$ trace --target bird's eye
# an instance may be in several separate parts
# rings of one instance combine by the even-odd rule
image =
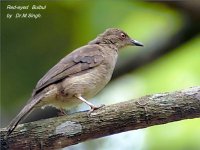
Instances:
[[[121,33],[121,37],[124,38],[127,36],[123,33]]]

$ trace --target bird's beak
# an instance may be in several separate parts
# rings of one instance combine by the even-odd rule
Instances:
[[[143,44],[135,40],[131,40],[131,43],[136,46],[145,46]]]

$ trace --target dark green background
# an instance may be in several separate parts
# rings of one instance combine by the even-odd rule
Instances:
[[[165,3],[161,3],[121,0],[116,1],[112,0],[91,1],[87,0],[68,0],[66,1],[48,1],[39,2],[35,1],[17,2],[2,2],[1,22],[1,126],[6,126],[11,119],[17,114],[26,102],[38,80],[56,63],[64,56],[76,48],[85,44],[109,27],[117,27],[122,29],[135,39],[144,43],[145,48],[128,47],[120,52],[120,58],[116,68],[118,68],[129,59],[130,60],[136,53],[143,53],[146,57],[150,57],[149,53],[166,43],[175,34],[180,31],[183,25],[190,22],[185,21],[184,17],[188,15],[181,10],[170,7]],[[168,53],[146,65],[142,65],[136,69],[112,80],[108,86],[96,97],[94,103],[99,104],[103,103],[108,104],[115,103],[148,94],[183,89],[191,86],[200,85],[200,38],[199,31],[194,31],[198,33],[193,37]],[[69,148],[70,149],[119,149],[168,150],[182,150],[186,149],[195,150],[200,149],[200,132],[200,119],[193,119],[168,124],[137,131],[133,131],[86,142]],[[25,10],[23,11],[6,9],[7,5],[34,5],[45,5],[48,7],[44,10]],[[7,13],[39,13],[43,16],[38,19],[24,19],[6,18]]]

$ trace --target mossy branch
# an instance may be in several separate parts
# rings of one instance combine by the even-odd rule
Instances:
[[[65,116],[52,118],[18,125],[15,131],[6,139],[4,137],[7,131],[6,128],[2,128],[0,132],[1,138],[1,149],[56,149],[65,147],[85,141],[91,139],[99,138],[117,133],[124,132],[131,130],[139,129],[180,120],[186,119],[190,119],[200,117],[200,86],[173,92],[149,95],[139,98],[132,100],[119,103],[112,105],[106,106],[100,109],[93,112],[89,118],[87,112],[81,112]]]

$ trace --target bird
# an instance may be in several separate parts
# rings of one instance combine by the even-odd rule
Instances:
[[[129,35],[120,29],[116,28],[108,28],[102,33],[98,35],[95,39],[91,41],[86,45],[76,49],[69,54],[64,57],[43,76],[37,83],[34,89],[30,98],[26,104],[16,117],[11,121],[7,128],[7,137],[11,134],[21,120],[25,118],[32,111],[37,108],[40,108],[46,106],[52,106],[64,113],[65,108],[70,109],[74,107],[83,102],[90,106],[92,108],[88,111],[91,112],[103,106],[96,106],[87,100],[92,98],[100,91],[104,88],[111,78],[117,61],[119,50],[127,46],[143,46],[143,44],[129,37]]]

